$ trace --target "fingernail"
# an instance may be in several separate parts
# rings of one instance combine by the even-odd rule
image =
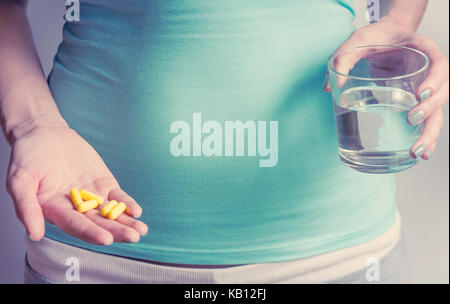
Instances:
[[[427,157],[429,160],[432,154],[432,150],[430,149],[427,153]]]
[[[421,145],[415,149],[413,153],[414,153],[415,158],[418,158],[423,155],[426,150],[426,147],[423,145]]]
[[[328,73],[327,73],[324,80],[323,85],[323,90],[325,91],[327,88],[329,80],[329,76]]]
[[[422,102],[424,101],[431,96],[431,89],[428,88],[424,90],[419,94],[420,101]]]
[[[113,240],[105,240],[101,243],[105,246],[108,246],[113,244]]]
[[[415,125],[419,123],[424,116],[424,112],[422,110],[418,110],[413,112],[408,115],[408,120],[410,124],[414,126]]]
[[[30,234],[29,235],[29,239],[34,242],[40,241],[39,240],[35,238]]]

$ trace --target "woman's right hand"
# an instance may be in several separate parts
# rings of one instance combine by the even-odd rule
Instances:
[[[138,242],[141,236],[147,234],[148,228],[143,222],[135,219],[141,215],[142,210],[135,200],[123,191],[114,177],[96,151],[80,136],[72,129],[67,126],[44,126],[40,125],[30,130],[13,141],[7,177],[7,189],[14,202],[17,216],[25,227],[31,239],[37,241],[43,237],[45,229],[44,219],[57,226],[63,231],[72,236],[92,244],[109,245],[114,242]],[[98,209],[91,210],[83,214],[75,210],[68,195],[71,188],[86,189],[100,195],[109,200],[115,200],[125,202],[127,206],[127,214],[122,214],[115,220],[110,220],[102,216]]]

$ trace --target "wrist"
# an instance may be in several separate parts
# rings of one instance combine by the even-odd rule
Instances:
[[[387,16],[383,17],[376,23],[382,23],[388,25],[392,28],[393,27],[398,30],[402,32],[413,32],[415,31],[414,27],[410,24],[405,23],[403,22],[399,22],[399,21],[394,19]]]
[[[49,114],[41,114],[30,119],[25,120],[19,123],[5,127],[5,134],[8,142],[11,145],[19,139],[29,133],[39,128],[48,128],[52,127],[57,128],[67,128],[69,127],[66,121],[60,115],[55,113]]]
[[[408,12],[397,8],[393,8],[387,15],[380,18],[379,22],[388,23],[393,26],[402,31],[407,32],[415,32],[420,23],[420,19],[414,17],[414,15]]]
[[[59,111],[47,86],[42,85],[41,81],[33,78],[23,80],[19,85],[16,85],[5,92],[0,97],[0,122],[6,138],[9,144],[13,144],[17,139],[37,128],[44,127],[69,127],[60,114]]]

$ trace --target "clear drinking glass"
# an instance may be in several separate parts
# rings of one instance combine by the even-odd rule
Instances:
[[[407,121],[407,113],[418,104],[415,93],[418,87],[428,74],[429,66],[429,60],[423,52],[407,47],[395,45],[369,45],[341,51],[331,56],[328,62],[328,69],[339,143],[339,155],[344,164],[359,171],[369,173],[392,173],[407,169],[416,164],[420,158],[414,159],[409,152],[410,148],[419,138],[423,129],[423,123],[412,127]]]

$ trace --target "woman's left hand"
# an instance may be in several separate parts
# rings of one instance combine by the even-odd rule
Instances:
[[[417,106],[410,110],[408,114],[408,123],[414,126],[424,121],[424,127],[422,135],[415,144],[411,146],[410,153],[413,158],[421,157],[424,159],[429,159],[436,146],[436,141],[440,132],[444,119],[442,107],[449,99],[449,62],[437,45],[432,39],[407,30],[407,29],[391,21],[382,19],[378,22],[357,30],[334,52],[365,45],[377,45],[394,44],[406,46],[419,50],[425,53],[430,60],[430,68],[428,76],[421,84],[416,91],[416,98],[420,101]],[[324,91],[330,92],[330,86],[329,81],[325,82]],[[347,62],[345,66],[353,66],[355,62]],[[349,57],[347,60],[352,61]]]

